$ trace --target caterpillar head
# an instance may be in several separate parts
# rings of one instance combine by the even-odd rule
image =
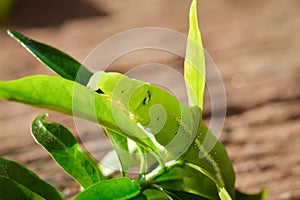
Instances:
[[[140,81],[131,79],[128,77],[120,73],[112,72],[107,73],[103,71],[98,71],[91,77],[87,86],[88,88],[101,94],[106,94],[111,96],[112,100],[118,102],[122,103],[128,110],[132,112],[140,105],[145,102],[149,95],[148,92],[148,85]]]

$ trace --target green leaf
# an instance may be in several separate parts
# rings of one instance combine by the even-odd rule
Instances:
[[[35,106],[49,109],[72,115],[98,123],[103,126],[119,133],[131,139],[145,148],[148,152],[152,152],[155,157],[163,165],[162,159],[157,151],[157,148],[151,140],[130,118],[127,112],[116,106],[108,99],[96,93],[77,83],[59,77],[40,75],[35,75],[16,80],[5,82],[0,82],[0,99],[3,99],[20,102]]]
[[[25,199],[20,197],[24,195],[29,199],[55,199],[60,200],[64,199],[62,195],[51,185],[47,183],[41,179],[34,173],[20,164],[13,161],[2,158],[0,158],[0,199]],[[3,198],[7,196],[8,198]],[[30,196],[33,198],[29,198]]]
[[[144,179],[147,172],[147,154],[146,150],[142,147],[143,146],[137,145],[139,152],[141,163],[140,161],[140,166],[139,179]]]
[[[115,150],[112,150],[105,155],[101,160],[98,165],[102,172],[105,176],[109,176],[116,172],[116,171],[123,170],[123,169],[122,165],[120,170],[120,164],[119,157],[120,157],[119,153],[124,154],[120,156],[122,156],[124,160],[123,161],[125,165],[129,168],[134,167],[138,167],[141,163],[141,156],[136,145],[132,146],[134,143],[132,140],[132,143],[128,143],[130,146],[129,150],[127,153],[124,151],[119,150],[118,154]],[[156,160],[151,157],[150,156],[151,161],[156,162],[154,161]],[[127,158],[127,160],[124,159]],[[149,158],[146,159],[149,160]]]
[[[45,122],[44,119],[47,115],[43,114],[35,118],[35,119],[32,123],[31,129],[32,135],[38,143],[48,151],[56,162],[71,176],[83,187],[86,188],[102,180],[103,176],[99,170],[98,171],[97,164],[86,153],[82,152],[75,137],[66,128],[59,124],[51,122]]]
[[[201,37],[200,31],[198,26],[197,11],[197,0],[193,0],[190,8],[189,23],[190,23],[188,37],[186,52],[186,56],[184,64],[184,76],[187,83],[187,88],[189,100],[189,106],[198,106],[202,112],[203,108],[203,100],[205,84],[205,63],[204,52]]]
[[[217,140],[217,139],[206,126],[204,123],[201,123],[194,142],[190,147],[180,159],[182,163],[189,163],[200,168],[197,169],[200,173],[207,172],[210,179],[226,188],[226,189],[234,200],[235,196],[235,173],[230,159],[227,153],[225,148],[220,141]],[[222,194],[222,190],[220,190],[220,194]]]
[[[218,199],[220,195],[224,199],[235,198],[235,176],[231,162],[224,147],[213,135],[203,123],[201,124],[195,140],[185,154],[184,154],[179,158],[178,162],[171,166],[167,173],[157,176],[150,177],[151,182],[153,180],[162,187],[169,190],[181,191],[195,194],[210,199]],[[198,186],[202,184],[202,188]]]
[[[12,30],[8,30],[8,34],[15,39],[20,43],[42,63],[64,78],[75,81],[84,85],[86,85],[92,75],[92,73],[73,58],[67,54],[55,48],[39,42],[33,40],[17,32]]]
[[[206,198],[190,193],[179,191],[169,190],[161,189],[163,190],[151,189],[147,189],[141,194],[145,195],[146,199],[149,200],[208,200],[210,199]],[[213,199],[212,197],[211,199]],[[199,185],[198,186],[199,188]]]
[[[232,200],[231,196],[230,195],[227,191],[226,189],[220,180],[216,179],[211,173],[200,167],[196,165],[190,163],[186,163],[184,164],[200,172],[208,177],[216,184],[218,191],[219,196],[221,200]]]
[[[162,191],[155,189],[145,189],[147,190],[143,191],[143,195],[145,195],[147,199],[148,200],[169,200],[171,199],[169,195]]]
[[[126,176],[126,174],[128,171],[129,170],[131,161],[130,160],[131,158],[128,147],[128,139],[119,133],[116,132],[109,129],[106,129],[106,132],[111,142],[114,149],[117,154],[118,158],[122,168],[122,172],[123,176]]]
[[[241,192],[237,190],[236,193],[236,200],[260,200],[264,199],[267,195],[268,194],[268,190],[265,189],[260,192],[261,193],[255,194],[246,194]]]
[[[173,197],[173,199],[184,200],[210,200],[208,199],[203,197],[190,193],[179,191],[175,191],[169,190],[168,192],[171,194],[169,195]]]
[[[70,80],[73,80],[82,84],[86,85],[92,73],[82,65],[74,59],[68,55],[64,53],[59,50],[28,38],[20,33],[11,30],[7,32],[23,45],[27,48],[27,50],[37,57],[38,59],[48,67],[52,69],[59,75]],[[113,145],[113,146],[117,153],[123,169],[122,170],[123,172],[127,172],[129,168],[128,163],[129,165],[128,158],[128,153],[127,138],[111,130],[107,129],[106,131]],[[61,64],[64,62],[66,64]]]
[[[170,168],[166,174],[152,178],[150,177],[151,180],[155,180],[157,184],[161,185],[165,189],[181,191],[192,193],[198,195],[200,195],[209,199],[213,199],[218,198],[219,195],[223,195],[228,192],[234,200],[235,196],[235,174],[230,160],[224,147],[214,136],[205,125],[204,123],[201,123],[195,139],[188,149],[179,159],[176,167],[176,163],[172,166]],[[184,165],[188,164],[193,165],[188,167]],[[198,185],[202,185],[202,187],[198,187]],[[222,190],[226,187],[226,191]]]
[[[145,173],[146,169],[146,160],[145,153],[143,147],[140,146],[132,141],[131,145],[135,145],[129,149],[129,139],[118,133],[109,129],[106,129],[106,132],[111,142],[114,149],[114,151],[110,152],[101,160],[100,164],[100,168],[106,171],[111,173],[116,172],[119,167],[115,165],[117,164],[121,163],[121,171],[123,176],[127,176],[126,175],[130,168],[131,167],[137,166],[138,163],[140,163],[140,167],[141,171],[140,175]],[[119,163],[111,160],[115,158],[116,153],[119,161]],[[112,162],[108,167],[108,162]],[[102,164],[103,161],[103,166]]]
[[[146,196],[142,194],[139,194],[139,195],[132,198],[129,200],[148,200]]]
[[[82,192],[73,199],[76,200],[123,200],[132,198],[140,194],[139,186],[137,182],[128,178],[116,178],[114,179],[108,180],[97,183]]]
[[[156,184],[167,190],[180,192],[184,192],[191,193],[195,195],[200,196],[205,199],[218,199],[218,194],[217,189],[214,182],[208,178],[203,173],[199,173],[198,171],[187,166],[176,165],[171,167],[172,168],[168,170],[168,172],[163,174],[155,179],[154,182]]]
[[[5,199],[14,200],[18,200],[22,199],[31,200],[44,200],[46,199],[42,197],[25,187],[18,183],[5,177],[0,176],[0,199],[7,200]]]

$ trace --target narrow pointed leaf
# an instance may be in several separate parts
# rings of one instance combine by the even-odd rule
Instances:
[[[105,127],[120,133],[141,145],[149,152],[153,152],[153,155],[162,163],[159,155],[157,152],[157,148],[141,129],[133,122],[125,111],[113,105],[111,101],[79,84],[59,77],[40,75],[35,75],[16,80],[5,82],[0,82],[0,99],[3,99],[20,102],[35,106],[49,109],[72,115],[98,123]]]
[[[205,62],[204,53],[200,31],[198,26],[197,11],[197,0],[193,0],[190,8],[189,23],[190,23],[188,37],[186,52],[186,56],[184,64],[184,75],[187,86],[188,95],[189,99],[189,106],[198,106],[202,112],[203,108],[203,101],[205,82]]]
[[[51,185],[47,183],[40,178],[34,173],[20,164],[13,161],[2,158],[0,158],[0,178],[1,176],[0,185],[0,199],[13,199],[13,194],[16,197],[22,197],[20,195],[28,195],[33,197],[37,196],[36,199],[38,199],[42,197],[46,199],[55,199],[60,200],[64,199],[62,195]],[[11,198],[3,198],[5,194],[6,195]],[[24,199],[22,198],[14,198],[17,199]]]
[[[51,122],[45,122],[44,119],[47,116],[43,114],[38,116],[32,123],[31,131],[33,136],[37,142],[39,144],[46,149],[57,163],[71,176],[83,187],[86,188],[102,180],[103,176],[99,170],[98,171],[97,164],[88,155],[82,152],[76,139],[66,128],[59,124]]]
[[[78,82],[84,85],[88,83],[90,77],[91,77],[92,73],[73,58],[67,54],[55,48],[45,44],[38,42],[27,37],[17,32],[12,30],[8,30],[8,34],[15,39],[20,43],[41,62],[45,65],[64,78]]]
[[[140,193],[139,187],[137,182],[128,178],[116,178],[109,180],[100,182],[95,184],[89,188],[85,190],[75,197],[74,200],[113,200],[111,199],[118,200],[124,200],[132,198],[136,196]]]

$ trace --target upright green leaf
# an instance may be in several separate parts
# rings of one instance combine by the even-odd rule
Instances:
[[[83,187],[86,188],[102,180],[103,176],[99,170],[98,171],[97,165],[86,153],[82,152],[76,139],[65,127],[59,124],[51,122],[45,122],[44,119],[47,116],[43,114],[38,116],[32,123],[31,129],[32,135],[38,143],[48,151],[56,162],[71,176]]]
[[[26,199],[20,197],[28,197],[28,199],[55,199],[60,200],[64,199],[62,195],[51,185],[47,183],[41,179],[34,173],[20,164],[13,161],[2,158],[0,158],[0,199]],[[3,198],[7,196],[9,198]]]
[[[12,30],[8,30],[8,34],[19,42],[42,63],[64,78],[75,81],[84,85],[87,84],[92,74],[90,71],[73,58],[67,54],[55,48],[45,44],[38,42],[27,37],[17,32]]]
[[[137,182],[128,178],[116,178],[109,180],[100,182],[95,184],[89,188],[85,190],[75,197],[74,200],[124,200],[132,198],[140,194],[139,186]]]
[[[186,52],[186,56],[184,64],[184,75],[187,86],[188,95],[189,99],[189,106],[198,106],[202,112],[203,108],[203,100],[205,84],[205,62],[204,53],[201,36],[200,31],[198,26],[197,11],[197,0],[193,0],[190,8],[189,23],[190,23],[188,37]]]
[[[35,106],[49,109],[72,115],[98,123],[105,127],[120,133],[141,145],[149,152],[153,153],[162,165],[163,165],[162,159],[157,151],[157,148],[151,140],[130,118],[126,112],[111,103],[111,101],[96,93],[91,91],[85,87],[76,83],[59,77],[40,75],[35,75],[12,81],[4,82],[0,82],[0,99],[4,99],[8,100],[21,102]]]

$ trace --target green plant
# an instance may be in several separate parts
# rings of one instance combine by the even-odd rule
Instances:
[[[85,189],[75,197],[76,200],[87,199],[220,199],[224,200],[237,199],[261,199],[266,195],[266,191],[253,195],[242,194],[235,189],[235,175],[229,158],[224,147],[213,135],[201,120],[205,80],[205,71],[204,54],[197,19],[196,0],[193,0],[190,12],[190,20],[189,39],[186,52],[185,69],[185,79],[188,85],[189,107],[184,106],[172,95],[153,85],[129,78],[121,74],[100,72],[94,74],[68,55],[54,48],[28,38],[14,31],[7,31],[11,36],[17,40],[40,61],[62,77],[39,75],[31,76],[16,80],[5,82],[0,82],[0,98],[49,109],[76,116],[99,124],[104,127],[109,138],[117,154],[122,167],[122,178],[112,178],[103,174],[98,165],[89,155],[81,150],[75,138],[66,128],[59,124],[45,121],[46,114],[38,115],[32,123],[31,128],[32,135],[38,144],[45,148],[59,165]],[[34,173],[17,163],[1,158],[0,163],[0,184],[1,198],[8,199],[64,199],[62,195],[53,187],[37,177]],[[129,151],[129,139],[136,144],[135,151],[139,152],[140,160],[140,171],[138,180],[131,180],[126,173],[130,167],[128,161],[130,154],[122,154]],[[147,154],[151,154],[157,161],[158,165],[155,170],[147,169]],[[181,147],[166,146],[176,135],[182,143]],[[214,143],[211,150],[203,143],[205,137]],[[146,134],[145,129],[156,136],[152,139]],[[153,106],[158,104],[163,107],[152,110]],[[166,124],[162,127],[160,121],[164,118]],[[164,101],[160,100],[159,96],[163,96]],[[118,116],[118,123],[114,116]],[[61,98],[52,98],[57,95]],[[74,87],[77,95],[74,95]]]

